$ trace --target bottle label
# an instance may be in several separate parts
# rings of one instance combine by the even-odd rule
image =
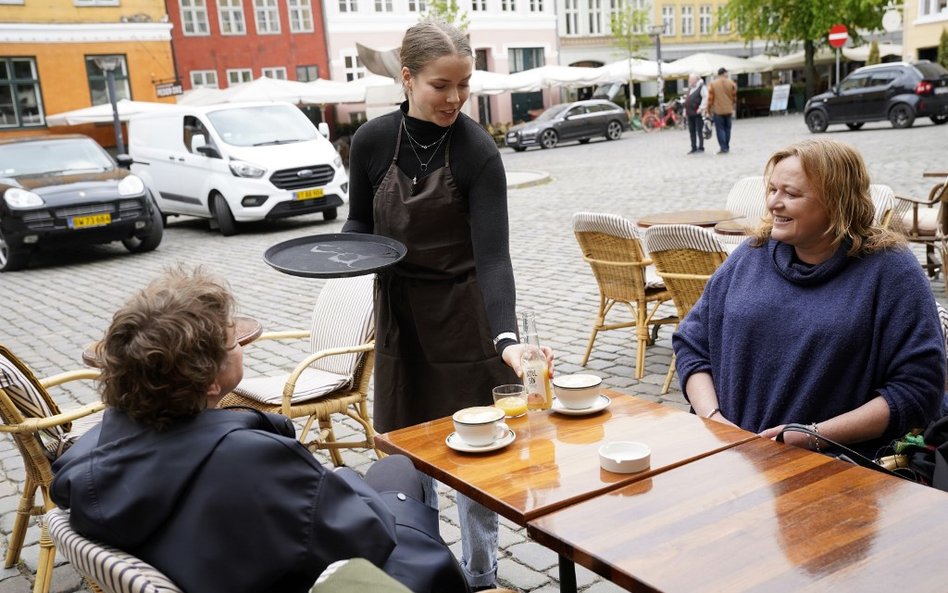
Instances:
[[[542,361],[529,361],[523,368],[523,379],[527,394],[528,409],[549,409],[552,405],[552,396],[547,365]]]

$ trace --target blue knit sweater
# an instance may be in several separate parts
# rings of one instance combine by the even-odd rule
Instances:
[[[880,446],[916,427],[924,427],[940,409],[946,379],[944,342],[931,289],[914,255],[906,249],[895,249],[849,258],[844,244],[831,259],[813,267],[799,262],[793,255],[792,246],[772,240],[765,247],[753,248],[746,243],[737,248],[709,281],[703,295],[672,338],[682,386],[694,372],[710,372],[723,416],[745,429],[757,432],[788,422],[810,423],[824,421],[856,408],[881,394],[891,409],[889,425],[880,438],[853,447],[873,457]]]

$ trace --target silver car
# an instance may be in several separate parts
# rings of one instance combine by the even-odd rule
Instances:
[[[594,137],[603,136],[608,140],[616,140],[629,128],[628,117],[623,109],[610,101],[592,99],[556,105],[547,109],[534,120],[513,126],[508,131],[505,137],[506,145],[519,152],[531,146],[539,146],[544,149],[556,147],[559,142],[576,140],[584,144]]]

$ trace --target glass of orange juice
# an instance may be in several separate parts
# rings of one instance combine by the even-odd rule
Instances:
[[[522,416],[527,413],[527,399],[526,388],[521,384],[505,384],[493,388],[493,393],[494,405],[504,411],[507,418],[514,418]]]

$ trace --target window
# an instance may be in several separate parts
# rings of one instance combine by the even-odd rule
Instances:
[[[366,70],[357,55],[352,54],[343,56],[344,64],[344,70],[346,81],[350,81],[362,78],[364,78],[366,74]]]
[[[0,128],[7,128],[45,125],[38,75],[34,58],[8,58],[0,57]]]
[[[312,32],[314,31],[312,10],[310,0],[287,0],[287,6],[288,10],[290,31],[293,33]]]
[[[305,65],[296,67],[296,80],[303,82],[310,82],[319,78],[319,69],[318,65]]]
[[[580,34],[578,21],[579,15],[578,4],[579,0],[565,0],[565,7],[564,11],[565,23],[565,34],[568,36],[575,36]]]
[[[731,23],[723,19],[723,17],[721,13],[721,9],[719,9],[718,18],[718,34],[729,34],[731,31]]]
[[[602,0],[588,0],[588,33],[592,35],[598,35],[602,34]]]
[[[427,4],[425,0],[409,0],[408,7],[410,12],[415,12],[422,13],[427,10]]]
[[[210,88],[215,89],[219,88],[218,83],[217,72],[214,70],[198,70],[190,72],[191,85],[193,89],[200,88]]]
[[[675,6],[671,5],[662,5],[662,20],[664,28],[662,36],[675,36]]]
[[[119,0],[73,0],[73,5],[77,7],[96,6],[119,6]],[[24,4],[23,0],[0,0],[0,4]]]
[[[938,15],[940,14],[948,17],[948,0],[919,0],[919,17],[924,17]]]
[[[712,9],[711,5],[702,5],[699,9],[699,33],[703,36],[711,35],[712,25]]]
[[[644,18],[637,19],[631,31],[636,34],[645,34],[652,21],[652,15],[650,0],[628,0],[633,10],[643,13]]]
[[[681,34],[684,36],[690,36],[694,35],[694,23],[693,6],[686,6],[681,6]]]
[[[116,66],[112,69],[116,92],[116,101],[123,99],[131,99],[128,78],[128,74],[125,56],[121,55],[103,55],[99,56],[85,56],[87,76],[93,105],[106,104],[110,102],[107,87],[107,75],[97,61],[101,63],[109,61],[114,62]]]
[[[218,10],[221,34],[224,35],[242,35],[246,33],[242,0],[217,0],[218,4]]]
[[[228,69],[226,72],[228,81],[228,85],[238,84],[253,81],[252,69]]]
[[[352,13],[357,12],[357,0],[339,0],[339,5],[338,5],[340,13]]]
[[[479,12],[487,12],[487,0],[472,0],[472,11]]]
[[[204,0],[179,0],[182,23],[182,28],[184,35],[192,36],[201,35],[209,35],[209,30],[206,5]]]
[[[530,0],[529,6],[531,12],[543,12],[544,10],[543,0]]]
[[[277,3],[277,0],[254,0],[254,4],[256,25],[256,32],[259,34],[276,34],[280,33],[279,11]]]
[[[393,0],[375,0],[375,12],[380,13],[389,13],[393,12]]]
[[[273,79],[286,80],[287,78],[287,71],[285,67],[271,67],[269,68],[262,68],[261,71],[263,76]]]
[[[516,12],[516,0],[501,0],[501,8],[502,12]]]
[[[545,65],[544,52],[543,48],[513,48],[508,50],[508,61],[510,74],[539,67]]]

